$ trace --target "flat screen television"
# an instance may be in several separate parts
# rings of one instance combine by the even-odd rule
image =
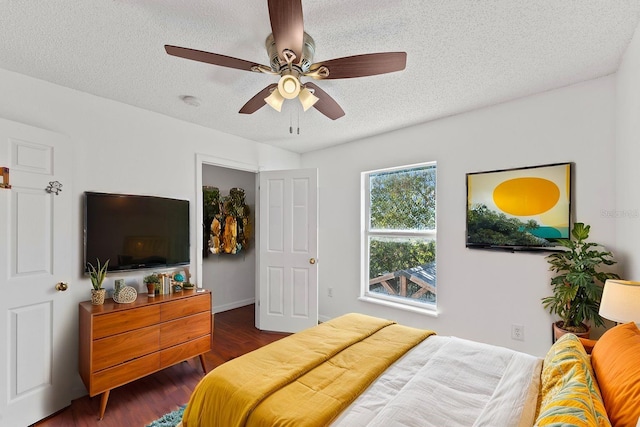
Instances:
[[[466,220],[466,246],[470,248],[516,250],[549,250],[555,246],[558,239],[569,238],[571,217],[572,179],[572,163],[558,163],[545,165],[470,173],[466,174],[467,201]]]
[[[148,196],[85,192],[84,199],[84,270],[87,271],[87,263],[92,263],[95,267],[97,258],[102,264],[109,260],[108,271],[123,271],[140,269],[169,267],[190,264],[189,200],[176,199]]]

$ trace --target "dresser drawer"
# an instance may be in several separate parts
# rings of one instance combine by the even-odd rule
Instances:
[[[176,319],[201,312],[210,311],[210,293],[199,295],[193,297],[185,298],[163,304],[161,307],[161,321],[167,321]]]
[[[157,371],[160,369],[160,354],[156,352],[120,365],[92,374],[92,379],[90,389],[90,395],[92,396],[114,388]]]
[[[207,335],[192,341],[165,349],[160,352],[160,362],[161,368],[165,368],[180,362],[207,352],[211,349],[211,336]]]
[[[204,312],[167,322],[161,325],[160,340],[160,348],[162,349],[186,342],[211,333],[211,314],[208,312]]]
[[[108,337],[93,342],[93,372],[96,372],[159,350],[160,334],[160,327],[157,325]]]
[[[93,319],[93,338],[97,339],[113,335],[156,324],[160,321],[160,306],[155,305],[132,309],[112,312],[107,314],[95,315]]]

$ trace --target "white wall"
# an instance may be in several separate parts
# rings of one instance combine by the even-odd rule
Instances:
[[[508,253],[465,249],[465,173],[469,172],[570,161],[575,162],[575,219],[592,225],[592,238],[615,250],[615,222],[600,215],[602,210],[614,208],[614,136],[615,76],[610,76],[577,85],[454,116],[340,146],[301,155],[303,167],[319,167],[320,197],[319,263],[320,313],[323,319],[354,311],[387,317],[413,326],[433,329],[443,335],[453,335],[505,346],[543,356],[551,343],[551,317],[541,306],[540,299],[550,293],[548,265],[542,253]],[[438,206],[437,280],[439,317],[435,318],[359,301],[360,279],[360,173],[367,170],[434,160],[438,162]],[[524,325],[525,342],[514,341],[510,337],[512,323]],[[333,287],[333,298],[327,296],[327,287]]]
[[[68,219],[75,225],[73,234],[69,237],[77,251],[70,253],[72,266],[77,266],[77,276],[66,279],[71,286],[64,296],[80,301],[89,300],[91,286],[89,281],[82,273],[82,193],[86,190],[163,196],[187,199],[191,202],[191,272],[196,268],[196,229],[200,219],[196,212],[196,194],[201,190],[196,188],[196,153],[223,157],[231,162],[255,165],[256,169],[278,169],[299,167],[299,155],[294,153],[257,143],[151,112],[69,89],[0,69],[0,117],[64,134],[69,138],[73,148],[73,186],[64,182],[63,191],[74,194],[74,216]],[[113,288],[114,278],[125,278],[127,284],[137,286],[142,291],[142,276],[150,271],[138,273],[109,274],[104,287]],[[69,350],[69,364],[77,365],[77,348]],[[78,376],[77,396],[86,394]],[[74,321],[77,325],[77,311],[73,312]]]
[[[209,165],[203,166],[202,179],[203,185],[212,186],[219,188],[221,197],[228,195],[231,188],[238,187],[245,190],[245,203],[249,206],[251,213],[251,227],[253,231],[248,249],[234,255],[226,254],[210,254],[203,259],[203,287],[211,290],[213,294],[213,309],[215,313],[254,303],[255,299],[256,258],[255,237],[256,177],[255,173]]]
[[[640,252],[638,248],[638,242],[640,238],[640,169],[639,164],[640,152],[640,28],[639,26],[625,54],[617,75],[617,94],[616,110],[617,124],[616,159],[616,200],[614,216],[617,227],[617,242],[621,259],[621,277],[628,280],[640,281]]]

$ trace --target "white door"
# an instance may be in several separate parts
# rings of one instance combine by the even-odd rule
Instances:
[[[70,294],[72,290],[56,291],[56,282],[69,282],[72,276],[71,261],[78,258],[78,242],[72,233],[71,153],[68,140],[62,135],[18,123],[0,119],[0,167],[8,167],[10,189],[0,187],[0,426],[26,426],[70,405],[73,380],[77,378],[77,356],[68,353],[77,347],[77,306]],[[63,185],[58,195],[45,191],[55,180]]]
[[[318,180],[317,169],[260,172],[259,199],[259,256],[258,277],[259,297],[257,303],[257,326],[263,330],[290,332],[296,332],[318,323],[318,264],[317,225],[318,211],[317,192]]]

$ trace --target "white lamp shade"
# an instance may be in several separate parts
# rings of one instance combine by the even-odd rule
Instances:
[[[600,315],[605,318],[620,323],[631,322],[640,323],[640,282],[627,281],[623,280],[613,280],[609,279],[605,283],[599,311]]]
[[[306,111],[314,105],[314,104],[320,99],[317,97],[310,91],[307,88],[303,88],[300,92],[299,97],[299,99],[303,107],[303,110]]]
[[[264,98],[264,101],[278,112],[281,112],[282,106],[284,101],[284,97],[280,94],[277,88],[276,87],[268,97]]]

